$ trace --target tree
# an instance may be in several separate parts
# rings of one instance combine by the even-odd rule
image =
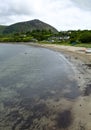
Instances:
[[[84,31],[80,36],[79,41],[83,43],[91,43],[91,32],[89,31]]]

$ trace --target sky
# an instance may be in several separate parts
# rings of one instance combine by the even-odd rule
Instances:
[[[91,29],[91,0],[0,0],[0,25],[8,25],[13,24],[17,22],[33,20],[34,19],[38,19],[49,24],[53,26],[60,31],[67,30],[75,30],[82,29],[80,30],[87,29]]]

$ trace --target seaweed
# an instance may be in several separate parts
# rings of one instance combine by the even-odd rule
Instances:
[[[57,127],[61,128],[65,128],[64,129],[69,127],[72,123],[72,115],[70,110],[64,110],[63,112],[59,113],[56,121],[57,121]]]
[[[84,96],[89,96],[91,93],[91,84],[87,84],[87,86],[84,91]]]

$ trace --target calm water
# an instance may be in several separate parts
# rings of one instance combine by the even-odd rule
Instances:
[[[65,98],[69,100],[72,99],[76,98],[79,94],[77,84],[74,78],[74,72],[71,65],[68,62],[62,55],[56,52],[46,49],[38,47],[28,46],[22,45],[2,44],[0,44],[0,115],[0,123],[0,128],[4,130],[18,130],[33,129],[31,125],[29,125],[29,124],[33,124],[35,117],[37,118],[35,113],[36,113],[37,110],[33,108],[37,105],[34,104],[40,104],[40,105],[36,107],[41,111],[40,109],[43,107],[43,112],[46,107],[44,104],[45,101],[52,100],[59,100],[64,97]],[[30,120],[25,123],[25,119],[25,118],[23,114],[25,113],[29,115],[27,118],[31,117],[31,122]],[[31,116],[30,111],[31,109],[34,114],[35,116],[32,116]],[[42,107],[40,102],[43,102]],[[28,128],[26,125],[28,122]],[[20,112],[22,113],[20,117]],[[19,119],[21,120],[17,121],[15,121]]]

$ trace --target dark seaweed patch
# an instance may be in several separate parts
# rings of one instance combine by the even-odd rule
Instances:
[[[67,128],[71,125],[72,121],[72,117],[71,112],[70,110],[66,110],[58,114],[57,121],[57,127],[62,128]]]
[[[90,68],[91,68],[91,64],[84,64],[87,66]]]
[[[91,84],[88,84],[84,91],[84,96],[89,96],[91,93]]]

